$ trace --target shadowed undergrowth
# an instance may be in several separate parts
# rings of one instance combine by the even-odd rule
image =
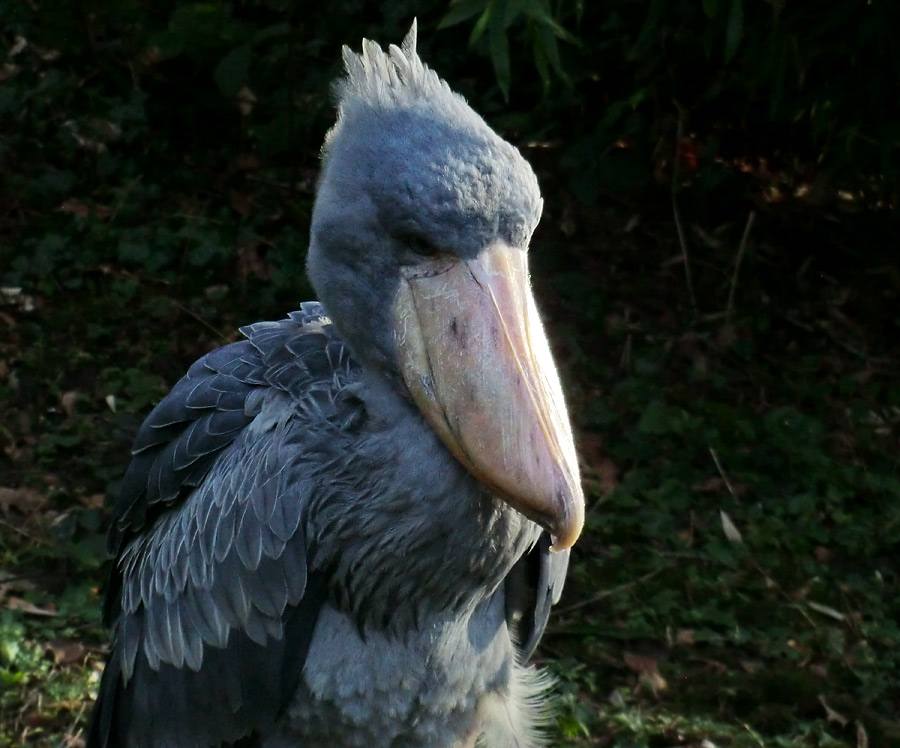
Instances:
[[[900,742],[898,668],[900,484],[896,454],[900,393],[892,375],[898,352],[865,321],[875,299],[896,299],[896,280],[831,258],[828,246],[807,262],[776,264],[780,228],[766,219],[749,239],[731,313],[723,315],[732,277],[725,267],[695,274],[699,312],[691,312],[677,243],[664,229],[667,216],[617,203],[600,215],[586,213],[553,196],[551,178],[548,214],[534,246],[535,277],[569,387],[590,503],[588,527],[576,550],[570,582],[541,650],[541,660],[559,675],[559,745],[662,745],[808,746],[889,745]],[[4,477],[0,495],[0,676],[3,737],[30,745],[77,745],[105,649],[98,619],[103,572],[102,532],[138,421],[195,357],[235,336],[239,323],[282,314],[292,302],[260,303],[260,281],[228,287],[226,265],[221,283],[175,285],[115,268],[86,268],[74,293],[53,277],[43,287],[4,297],[3,318],[8,334],[1,345]],[[742,223],[719,227],[723,247],[739,239]],[[563,235],[560,218],[568,209],[571,218]]]
[[[568,586],[538,656],[558,677],[558,726],[552,746],[752,746],[805,747],[900,745],[900,570],[900,416],[897,233],[887,208],[844,199],[827,177],[810,185],[788,168],[776,174],[751,153],[728,154],[673,131],[669,143],[646,134],[674,130],[668,114],[647,120],[652,96],[625,107],[606,124],[632,134],[613,148],[603,132],[570,143],[551,138],[569,115],[548,127],[514,110],[500,122],[536,164],[546,197],[545,217],[532,245],[534,279],[566,381],[590,503],[586,532],[576,548]],[[236,338],[238,325],[282,316],[312,295],[302,273],[318,146],[330,116],[325,92],[338,58],[312,39],[338,37],[346,2],[313,19],[289,17],[274,1],[223,24],[216,6],[191,2],[153,19],[154,46],[141,47],[150,28],[111,16],[78,18],[67,10],[43,29],[25,4],[1,9],[11,30],[0,80],[0,152],[6,188],[0,201],[0,744],[78,747],[106,649],[99,617],[104,571],[103,533],[140,419],[201,353]],[[478,66],[433,46],[464,89],[477,90],[468,73]],[[479,109],[504,112],[499,90],[489,86]],[[597,81],[579,67],[582,101],[591,100]],[[183,46],[202,22],[204,44]],[[248,80],[260,92],[258,102],[240,94]],[[284,84],[286,65],[303,73]],[[637,168],[640,189],[624,189]],[[895,151],[874,164],[890,168]],[[640,44],[660,47],[649,31]],[[556,103],[573,104],[567,88]]]

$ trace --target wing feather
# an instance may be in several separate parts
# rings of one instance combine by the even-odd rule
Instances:
[[[252,505],[244,507],[236,536],[235,549],[244,567],[249,570],[256,570],[261,560],[262,552],[262,527]]]
[[[337,396],[356,376],[354,365],[317,305],[306,305],[286,321],[253,324],[243,330],[248,339],[213,351],[197,361],[146,419],[135,440],[133,460],[124,479],[108,544],[118,557],[104,614],[114,631],[113,651],[103,677],[88,740],[89,747],[170,745],[189,748],[235,742],[269,728],[295,692],[318,612],[327,595],[322,581],[306,567],[309,554],[301,529],[304,507],[317,488],[319,479],[309,460],[344,440],[336,432],[360,421],[358,401]]]

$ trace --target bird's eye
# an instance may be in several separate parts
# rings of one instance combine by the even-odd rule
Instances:
[[[401,240],[407,249],[411,252],[421,257],[431,258],[440,254],[440,249],[419,234],[408,233],[402,236]]]

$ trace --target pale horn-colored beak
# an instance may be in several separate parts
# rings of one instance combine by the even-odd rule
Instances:
[[[555,551],[571,547],[580,535],[584,519],[584,504],[573,438],[560,382],[531,291],[525,250],[497,242],[469,260],[441,258],[407,268],[395,301],[395,341],[403,378],[416,404],[450,451],[479,481],[507,503],[551,532]]]

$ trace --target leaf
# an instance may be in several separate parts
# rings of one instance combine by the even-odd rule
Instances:
[[[869,748],[869,741],[867,732],[862,722],[857,721],[856,728],[857,748]]]
[[[843,623],[847,618],[844,614],[832,607],[809,600],[807,600],[806,603],[810,609],[821,614]]]
[[[554,18],[546,4],[541,0],[531,0],[525,12],[529,17],[551,32],[555,36],[577,46],[581,46],[581,42],[578,38],[568,31]]]
[[[718,5],[718,0],[702,0],[702,6],[704,11],[708,18],[712,19],[717,15]]]
[[[52,656],[54,663],[58,666],[72,663],[83,660],[87,652],[86,647],[80,642],[73,640],[56,640],[48,642],[45,646],[45,652]]]
[[[76,198],[69,198],[62,203],[59,208],[59,212],[75,215],[82,219],[87,218],[90,214],[90,207],[84,202]]]
[[[850,720],[842,714],[830,707],[826,701],[824,696],[820,694],[818,698],[826,713],[826,718],[828,722],[835,722],[843,728],[848,724]]]
[[[162,60],[174,58],[182,54],[188,43],[183,35],[168,30],[164,30],[155,35],[148,46],[143,56],[142,62],[144,66],[148,67]]]
[[[732,0],[731,6],[726,28],[725,49],[725,59],[726,63],[732,60],[742,39],[744,14],[743,7],[743,0]]]
[[[728,514],[724,511],[720,509],[720,516],[723,532],[728,540],[733,543],[741,543],[743,542],[741,534],[732,521]]]
[[[120,261],[127,264],[142,265],[146,265],[147,260],[151,257],[151,248],[146,242],[133,240],[126,236],[121,240],[117,249],[117,256]]]
[[[437,29],[441,30],[458,24],[470,19],[479,13],[485,10],[487,3],[483,0],[455,0],[451,4],[447,12],[437,25]]]
[[[649,688],[654,695],[658,695],[668,689],[668,684],[659,671],[657,662],[652,657],[632,654],[626,651],[623,655],[623,660],[627,667],[637,673],[641,684]]]
[[[626,651],[623,654],[623,661],[626,666],[633,671],[639,674],[644,674],[658,671],[658,666],[656,662],[652,657],[633,654]]]
[[[538,36],[541,42],[541,48],[552,68],[558,76],[565,84],[570,85],[570,81],[561,62],[557,40],[557,36],[545,26],[538,27]]]
[[[4,637],[0,639],[0,665],[11,665],[15,663],[19,656],[22,650],[21,644],[17,641],[10,638]],[[18,676],[23,674],[20,672],[13,676],[7,681],[5,676],[8,672],[5,667],[0,669],[0,676],[4,676],[3,680],[0,680],[4,685],[10,685],[21,680]]]
[[[71,418],[75,413],[78,400],[83,397],[82,393],[76,390],[71,390],[60,395],[60,405],[66,416]]]
[[[43,608],[19,597],[10,596],[6,601],[6,608],[13,610],[18,610],[27,614],[44,617],[52,617],[58,615],[56,611],[49,608]]]
[[[678,408],[657,400],[648,403],[638,423],[637,430],[642,433],[654,435],[661,435],[680,432],[682,428],[684,417],[683,411]]]
[[[546,95],[550,88],[551,81],[547,61],[547,57],[545,53],[541,42],[537,36],[532,39],[533,49],[533,59],[541,81],[543,93]]]
[[[12,507],[22,514],[27,516],[31,516],[35,514],[45,506],[46,502],[46,498],[37,491],[33,489],[25,487],[16,488],[4,487],[0,487],[0,509],[4,514],[9,512]]]
[[[489,2],[484,11],[474,25],[469,37],[469,46],[473,46],[481,37],[487,28],[491,18],[492,12],[492,4]]]
[[[501,29],[507,30],[520,15],[528,15],[531,9],[530,7],[534,1],[540,3],[544,0],[505,0],[502,4]]]
[[[87,509],[102,509],[105,503],[105,495],[102,493],[96,493],[88,496],[80,497],[78,502]]]
[[[497,81],[505,100],[509,101],[509,94],[511,78],[511,69],[507,34],[503,29],[497,26],[492,26],[489,45],[492,63]]]
[[[245,83],[251,59],[252,49],[249,44],[244,44],[229,52],[218,64],[213,72],[213,76],[222,94],[228,96],[233,96],[237,94]]]
[[[286,23],[278,23],[261,29],[254,34],[253,41],[256,43],[272,38],[285,35],[290,32],[290,24]]]

